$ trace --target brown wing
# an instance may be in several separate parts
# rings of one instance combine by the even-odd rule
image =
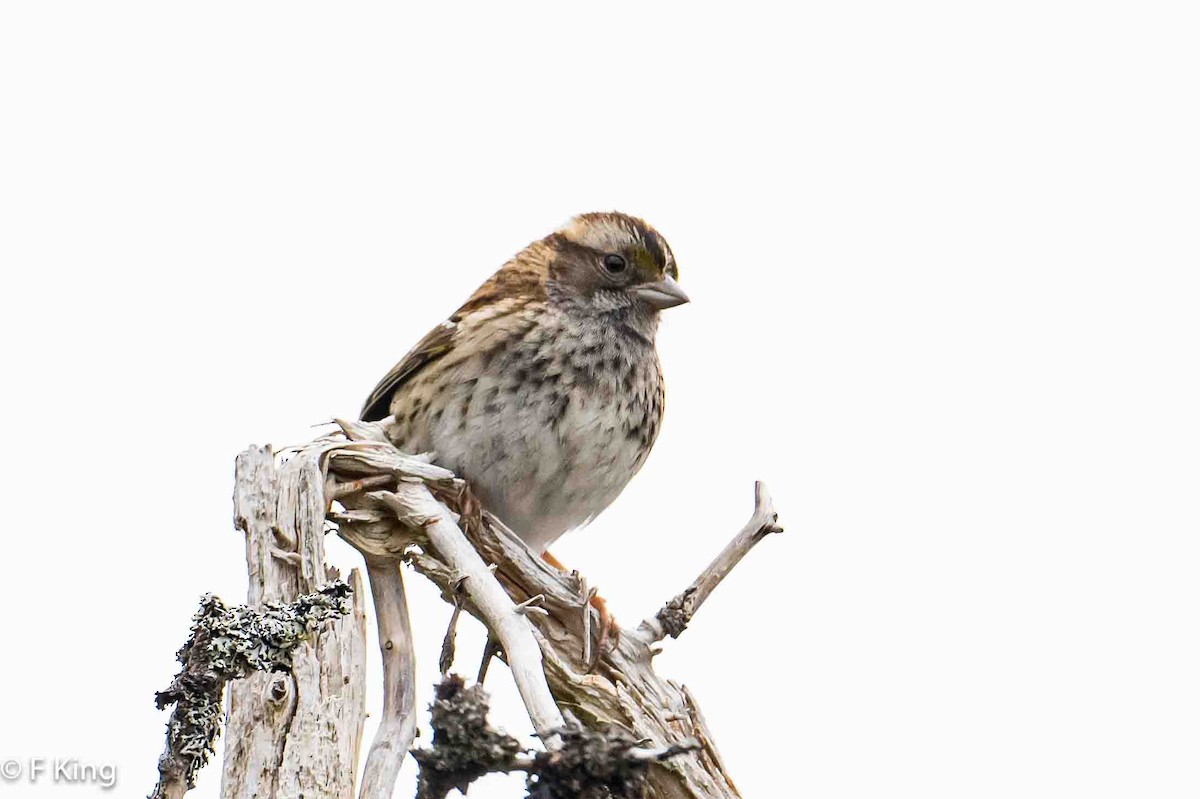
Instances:
[[[440,324],[431,331],[391,369],[373,390],[364,404],[359,418],[364,421],[376,421],[385,417],[390,413],[391,400],[395,390],[426,365],[440,357],[452,348],[452,341],[458,326],[458,314],[449,320]]]
[[[360,418],[364,421],[375,421],[389,415],[392,395],[404,383],[425,366],[450,351],[461,320],[479,311],[491,311],[489,315],[492,321],[501,317],[495,311],[508,300],[544,300],[546,295],[544,281],[549,258],[546,239],[532,244],[484,282],[448,321],[444,322],[429,333],[382,379],[365,402]],[[517,310],[515,305],[509,311]]]

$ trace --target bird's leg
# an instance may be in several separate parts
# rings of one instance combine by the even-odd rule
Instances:
[[[619,640],[620,626],[608,609],[606,599],[593,592],[588,602],[599,612],[600,619],[599,639],[590,663],[588,663],[588,671],[592,670],[598,661],[601,655],[615,648]],[[566,566],[549,552],[547,551],[541,554],[542,559],[552,566],[564,572],[571,572]],[[611,638],[612,645],[608,646]]]
[[[550,565],[560,570],[560,571],[569,572],[566,566],[548,551],[544,551],[541,555],[541,558]]]

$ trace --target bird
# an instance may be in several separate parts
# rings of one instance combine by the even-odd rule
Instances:
[[[457,311],[427,334],[383,377],[364,403],[360,419],[384,422],[388,438],[404,452],[433,452],[435,462],[464,478],[479,502],[554,567],[565,568],[546,549],[565,533],[586,525],[613,502],[644,464],[660,432],[666,394],[656,343],[661,311],[687,303],[673,253],[664,237],[642,219],[616,211],[579,214],[557,230],[525,247],[488,278]],[[616,626],[601,599],[602,631]]]

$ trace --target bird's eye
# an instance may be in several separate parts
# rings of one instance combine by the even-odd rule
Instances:
[[[626,261],[621,255],[615,254],[610,254],[604,257],[604,267],[610,273],[616,274],[624,271],[627,265]]]

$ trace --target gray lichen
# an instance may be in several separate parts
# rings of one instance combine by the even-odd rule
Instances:
[[[487,773],[511,771],[518,767],[517,758],[524,750],[517,740],[490,727],[487,720],[489,706],[487,692],[479,684],[467,688],[462,677],[449,673],[435,688],[435,698],[431,706],[432,746],[427,749],[415,749],[412,753],[419,764],[417,799],[442,799],[455,787],[465,795],[471,782]]]
[[[677,639],[687,627],[691,617],[691,611],[686,607],[696,588],[692,587],[673,598],[657,612],[657,618],[666,633],[673,639]]]
[[[175,705],[167,725],[167,747],[159,762],[160,780],[150,799],[162,799],[167,783],[184,781],[188,789],[193,788],[196,774],[208,761],[221,727],[223,688],[228,681],[259,671],[289,671],[294,649],[324,622],[344,617],[351,611],[350,586],[339,580],[311,594],[303,595],[290,604],[268,603],[260,610],[242,606],[230,607],[212,594],[203,597],[192,624],[190,636],[176,656],[182,667],[168,688],[154,695],[159,710]]]
[[[560,731],[562,747],[554,751],[536,753],[527,777],[528,799],[644,799],[647,787],[646,774],[650,762],[630,756],[640,743],[629,732],[615,725],[608,725],[604,730],[592,730],[575,723],[570,723]]]
[[[562,746],[552,751],[528,752],[512,737],[491,728],[487,721],[488,697],[481,685],[466,687],[462,678],[450,673],[435,688],[435,699],[431,706],[433,734],[432,747],[411,752],[419,763],[417,799],[443,799],[454,788],[465,795],[471,782],[490,772],[526,771],[528,799],[642,799],[646,795],[649,764],[697,748],[694,742],[646,753],[631,732],[612,724],[601,730],[591,730],[573,722],[557,731]]]

